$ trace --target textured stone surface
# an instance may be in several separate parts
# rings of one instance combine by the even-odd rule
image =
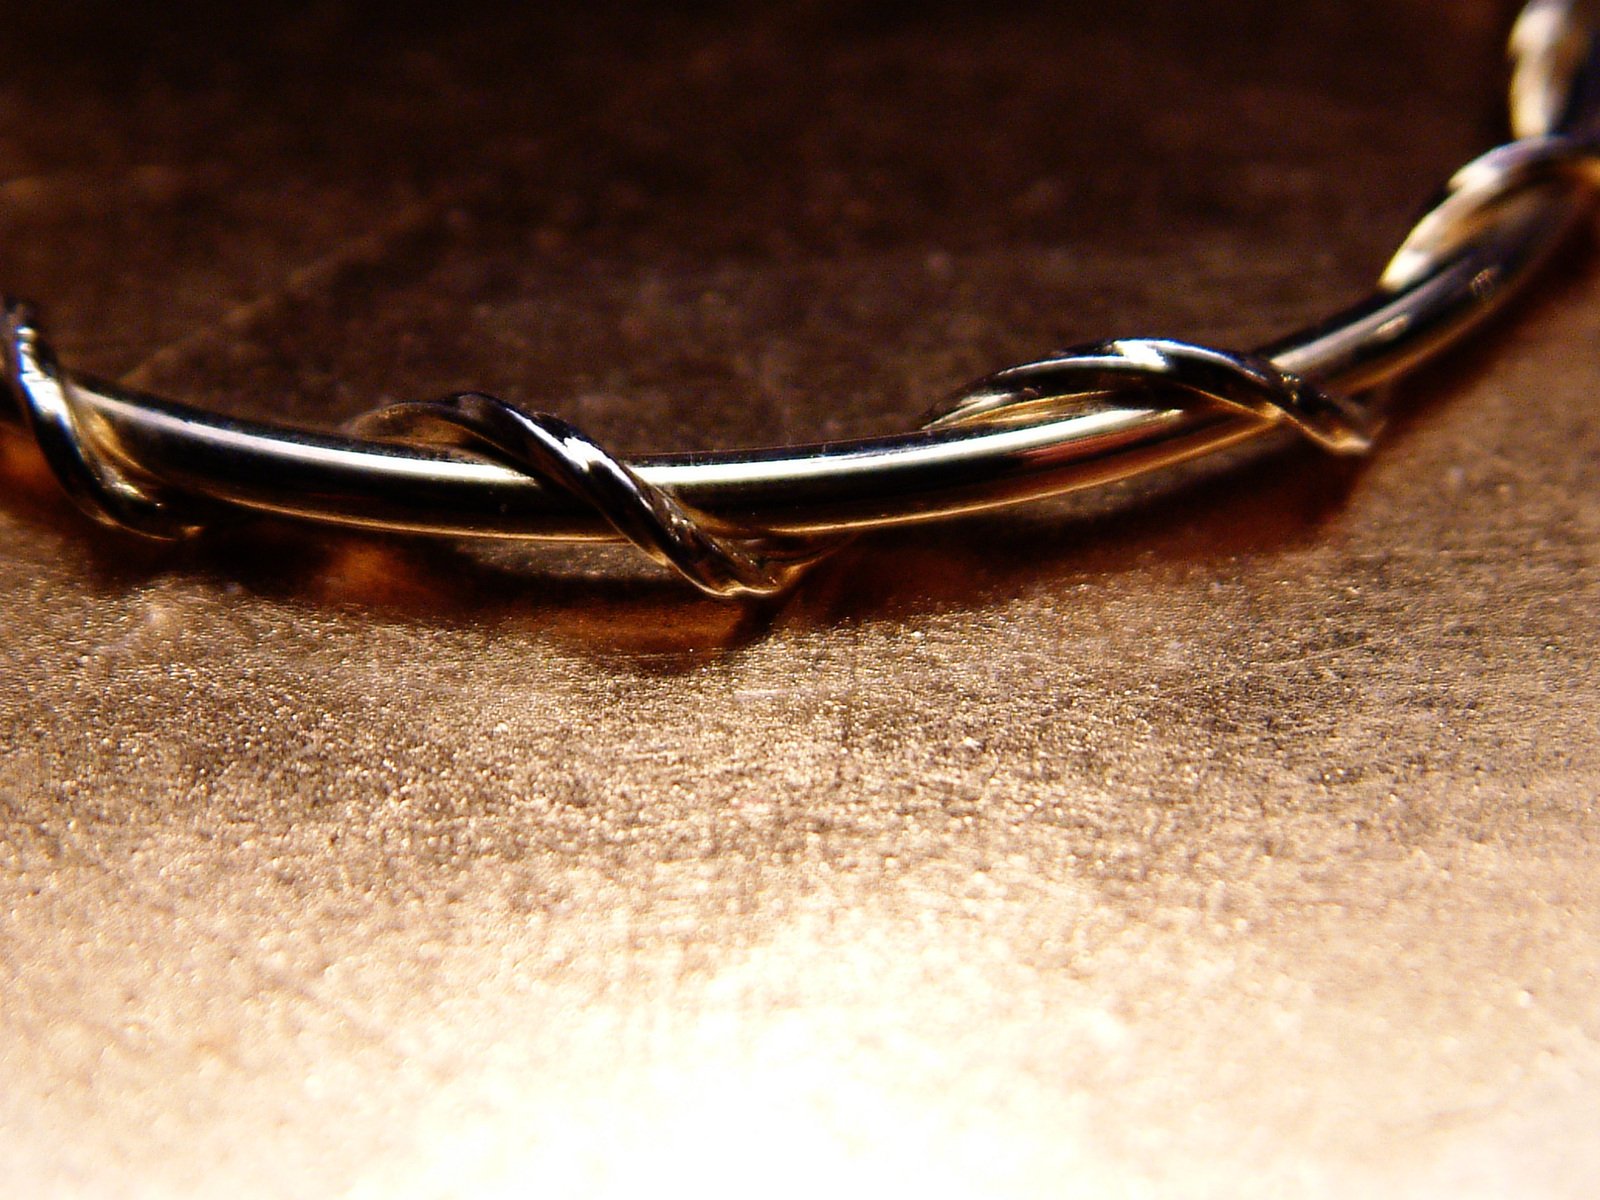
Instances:
[[[674,1186],[783,1195],[915,1188],[928,1195],[1587,1195],[1600,1165],[1600,891],[1599,489],[1600,275],[1583,245],[1533,304],[1400,394],[1405,413],[1371,463],[1351,472],[1302,452],[1087,518],[1052,509],[866,540],[764,620],[704,601],[617,558],[473,551],[260,526],[185,550],[149,549],[84,525],[17,440],[0,457],[0,1156],[16,1194],[620,1194]],[[1105,15],[818,3],[763,9],[391,12],[348,5],[173,14],[153,32],[111,5],[13,16],[0,53],[0,284],[42,301],[67,361],[203,404],[328,424],[378,402],[476,385],[564,413],[627,449],[794,439],[894,428],[974,373],[1083,337],[1152,331],[1246,345],[1351,299],[1439,176],[1494,136],[1504,5],[1328,3],[1115,6]]]

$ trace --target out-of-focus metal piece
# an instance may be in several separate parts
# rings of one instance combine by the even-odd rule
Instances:
[[[476,393],[370,413],[343,437],[226,418],[60,371],[26,305],[6,306],[3,371],[21,417],[74,500],[96,518],[154,537],[177,536],[244,510],[338,524],[450,536],[629,541],[709,594],[736,597],[782,592],[847,533],[1024,502],[1153,471],[1289,427],[1334,453],[1364,453],[1377,418],[1371,401],[1349,398],[1394,378],[1455,340],[1504,301],[1588,209],[1600,166],[1600,62],[1586,5],[1567,0],[1532,0],[1513,31],[1512,126],[1517,138],[1462,167],[1405,240],[1369,298],[1324,322],[1247,355],[1158,339],[1121,339],[1073,349],[1004,370],[956,394],[915,433],[817,445],[652,456],[625,463],[562,420]]]
[[[180,536],[191,529],[176,522],[167,509],[104,449],[101,438],[83,426],[94,414],[77,401],[75,382],[60,369],[53,351],[40,335],[30,305],[8,301],[0,318],[0,358],[6,380],[21,402],[20,410],[44,457],[69,495],[89,515],[103,523],[159,538]]]

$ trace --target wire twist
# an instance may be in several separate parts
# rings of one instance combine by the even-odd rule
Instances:
[[[804,570],[841,545],[841,538],[780,538],[758,526],[698,511],[640,476],[629,464],[559,417],[528,411],[483,393],[464,393],[436,401],[393,405],[358,418],[353,430],[367,436],[471,451],[567,492],[593,507],[623,538],[706,593],[718,597],[766,596],[786,590]],[[1220,405],[1269,421],[1283,420],[1322,447],[1337,453],[1361,453],[1371,445],[1365,410],[1358,404],[1326,394],[1263,359],[1169,340],[1123,339],[1071,349],[1050,358],[1011,368],[978,382],[954,396],[925,420],[924,429],[956,424],[997,426],[1059,417],[1088,398],[1160,389],[1163,403]]]
[[[353,432],[411,445],[445,446],[474,452],[574,496],[591,506],[615,531],[657,563],[674,570],[707,594],[728,598],[772,595],[787,589],[807,567],[831,550],[838,539],[823,542],[779,537],[701,512],[681,502],[667,489],[648,483],[628,463],[570,424],[555,415],[527,411],[492,395],[466,392],[435,401],[398,403],[355,419]]]
[[[766,596],[781,592],[843,540],[839,535],[783,536],[755,521],[698,510],[562,419],[469,391],[435,401],[392,405],[357,418],[351,429],[362,437],[416,447],[441,447],[486,459],[581,500],[620,536],[709,594],[722,597]],[[928,415],[921,428],[1005,428],[1056,421],[1092,406],[1123,406],[1127,411],[1221,409],[1292,430],[1328,452],[1354,455],[1370,448],[1376,422],[1371,406],[1324,390],[1265,357],[1156,338],[1126,338],[1081,346],[1001,371],[966,387]],[[1569,0],[1533,0],[1514,36],[1513,124],[1518,139],[1488,152],[1459,170],[1403,242],[1381,277],[1381,289],[1397,294],[1424,282],[1484,237],[1504,207],[1554,177],[1600,182],[1600,129],[1583,127],[1554,133],[1591,43]],[[58,364],[27,304],[5,303],[0,365],[28,429],[69,495],[90,515],[105,523],[155,537],[183,536],[201,526],[210,512],[143,473],[99,427]]]
[[[785,591],[809,567],[843,543],[840,537],[796,538],[695,509],[640,476],[627,462],[557,415],[531,412],[486,393],[466,392],[434,401],[394,404],[354,419],[351,431],[376,440],[453,449],[475,454],[568,493],[590,506],[623,538],[709,595],[727,598],[767,596]],[[1341,454],[1362,453],[1370,446],[1370,421],[1363,405],[1324,392],[1262,358],[1165,339],[1129,338],[1086,345],[996,373],[957,393],[927,417],[922,426],[998,426],[1057,419],[1091,399],[1142,397],[1147,407],[1204,404],[1231,409],[1271,422],[1282,421],[1324,449]],[[72,380],[61,370],[28,305],[10,304],[5,309],[4,374],[50,467],[79,507],[103,523],[157,538],[180,537],[199,530],[200,522],[180,519],[174,505],[103,448],[74,403]]]
[[[71,377],[60,368],[54,352],[40,332],[32,305],[6,298],[0,311],[0,372],[47,464],[70,497],[84,512],[101,523],[156,538],[177,538],[198,530],[198,524],[178,519],[170,505],[158,498],[154,488],[108,452],[106,439],[96,436],[81,405],[76,401]]]

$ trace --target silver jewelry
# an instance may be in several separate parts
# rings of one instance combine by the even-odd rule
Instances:
[[[227,418],[136,393],[60,368],[27,305],[6,301],[0,338],[4,374],[21,420],[74,500],[98,520],[153,537],[178,537],[232,514],[261,512],[347,526],[455,536],[563,540],[626,540],[713,596],[736,597],[779,593],[850,533],[1016,504],[1157,470],[1286,429],[1337,455],[1365,453],[1378,417],[1369,393],[1453,342],[1516,291],[1589,207],[1600,172],[1600,50],[1580,0],[1531,0],[1512,30],[1511,141],[1461,168],[1401,245],[1371,296],[1325,322],[1247,354],[1149,338],[1110,340],[1005,369],[967,388],[908,434],[808,446],[660,455],[623,462],[568,423],[479,393],[391,406],[360,418],[343,437]]]

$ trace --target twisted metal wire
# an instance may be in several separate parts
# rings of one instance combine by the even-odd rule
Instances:
[[[753,522],[734,522],[689,507],[664,488],[647,482],[623,460],[556,415],[527,412],[499,398],[480,393],[465,393],[431,402],[397,404],[357,418],[352,430],[371,437],[469,450],[563,489],[595,509],[619,534],[659,564],[673,569],[706,594],[725,598],[774,595],[788,589],[803,571],[842,544],[836,535],[804,539],[777,536]],[[1370,446],[1367,412],[1359,405],[1327,394],[1262,359],[1169,340],[1123,339],[1076,348],[1047,359],[1010,368],[964,389],[926,419],[923,426],[996,426],[1057,416],[1085,399],[1161,386],[1165,403],[1221,405],[1269,421],[1283,420],[1324,449],[1341,454],[1362,453]]]
[[[796,538],[699,511],[639,475],[630,465],[575,427],[553,414],[529,412],[492,395],[466,392],[434,401],[396,403],[351,421],[351,432],[383,441],[448,448],[477,454],[573,495],[595,510],[620,536],[709,595],[725,598],[771,596],[790,588],[804,570],[841,545],[839,536]],[[1211,404],[1290,427],[1330,453],[1359,454],[1370,448],[1372,417],[1363,405],[1322,391],[1262,358],[1167,339],[1127,338],[1091,344],[998,372],[953,395],[925,419],[923,428],[999,426],[1057,418],[1088,400],[1160,391],[1163,405]],[[173,538],[197,532],[201,523],[187,520],[130,466],[105,453],[74,402],[74,382],[61,371],[27,304],[7,304],[4,315],[3,369],[45,459],[76,503],[98,521],[152,537]]]
[[[106,450],[106,444],[89,426],[89,418],[76,399],[73,382],[60,368],[54,353],[38,328],[32,305],[6,299],[0,312],[0,366],[5,382],[45,460],[71,499],[86,513],[102,523],[155,538],[177,538],[198,529],[198,525],[180,520],[171,509]]]
[[[702,510],[557,416],[525,410],[495,397],[471,391],[432,402],[394,404],[356,419],[350,432],[383,445],[430,450],[496,464],[586,508],[610,530],[711,596],[744,597],[778,594],[844,540],[841,531],[794,533],[756,515]],[[1282,357],[1221,350],[1168,339],[1126,338],[1080,346],[1000,371],[965,388],[929,414],[920,428],[928,432],[1039,429],[1094,411],[1228,413],[1257,429],[1283,426],[1332,454],[1360,454],[1369,450],[1378,420],[1371,404],[1340,395],[1290,370]],[[1554,179],[1600,183],[1600,126],[1565,128],[1593,44],[1579,6],[1568,0],[1533,0],[1513,36],[1513,127],[1518,139],[1489,151],[1459,170],[1403,242],[1381,277],[1379,292],[1397,296],[1420,290],[1492,238],[1508,209]],[[179,537],[193,532],[230,505],[149,468],[108,418],[117,404],[137,409],[142,399],[108,392],[102,384],[90,405],[73,377],[60,368],[27,304],[4,304],[0,370],[30,433],[71,498],[95,519],[151,537]],[[347,524],[385,524],[351,517]]]
[[[506,466],[563,489],[597,511],[616,532],[660,565],[674,570],[706,594],[724,598],[769,596],[789,588],[803,570],[833,549],[837,539],[811,541],[779,537],[723,520],[685,505],[667,489],[647,482],[627,463],[557,415],[528,412],[495,396],[465,392],[438,401],[400,403],[366,414],[352,423],[354,432],[404,443],[444,446],[480,453]]]

